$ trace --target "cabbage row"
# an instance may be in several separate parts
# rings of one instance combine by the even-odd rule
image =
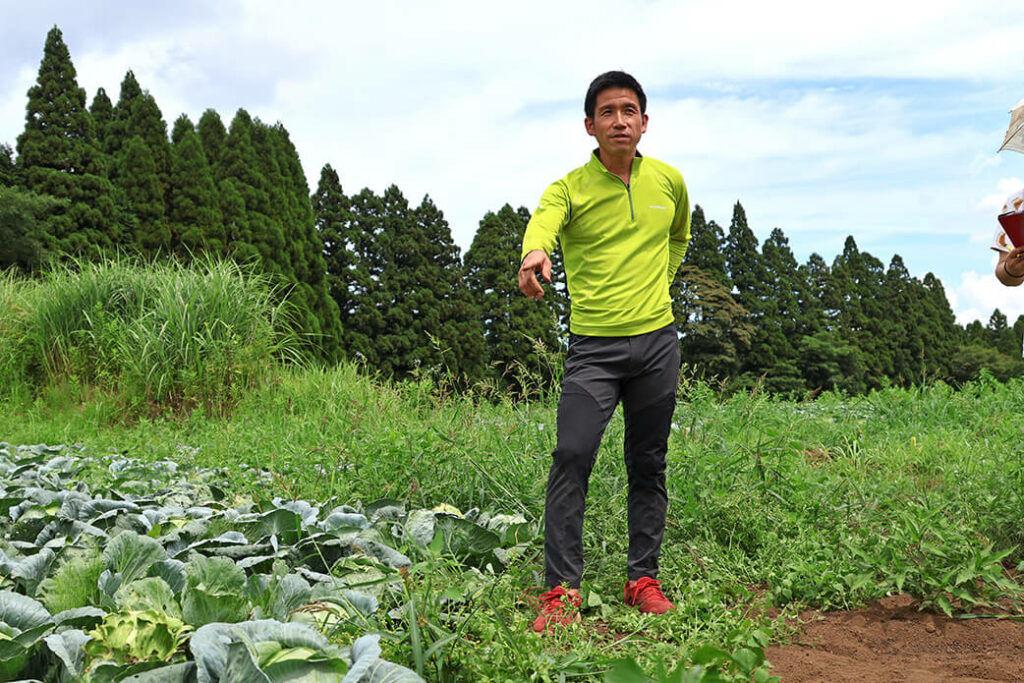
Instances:
[[[470,578],[503,563],[536,535],[536,528],[519,515],[490,515],[473,510],[463,515],[451,508],[407,510],[402,501],[382,500],[366,505],[338,505],[325,510],[306,501],[255,501],[228,496],[223,471],[180,468],[172,461],[149,463],[118,456],[93,457],[79,447],[0,445],[0,680],[181,682],[284,681],[367,683],[422,681],[412,670],[381,659],[376,624],[382,598],[400,603],[401,573],[412,561],[398,549],[423,546],[440,551],[463,563]],[[243,474],[257,482],[269,474],[254,470]],[[353,634],[363,634],[343,647],[339,642]],[[390,615],[401,617],[401,604]]]

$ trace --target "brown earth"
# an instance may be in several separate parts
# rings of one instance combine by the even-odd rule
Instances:
[[[809,611],[800,615],[800,632],[794,638],[795,644],[768,648],[766,655],[772,665],[771,674],[780,677],[783,683],[933,683],[947,681],[965,683],[1024,681],[1024,622],[1010,619],[981,618],[963,619],[919,611],[911,597],[902,595],[887,598],[857,611],[821,613]]]

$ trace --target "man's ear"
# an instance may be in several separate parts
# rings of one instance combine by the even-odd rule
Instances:
[[[596,131],[593,120],[589,117],[585,117],[584,122],[587,133],[591,136],[596,137]]]
[[[645,112],[642,116],[642,121],[641,134],[646,133],[648,122],[648,116]]]

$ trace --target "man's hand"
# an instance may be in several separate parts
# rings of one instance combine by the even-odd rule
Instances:
[[[1006,255],[1004,262],[1004,268],[1007,274],[1014,278],[1024,277],[1024,247],[1016,247]]]
[[[998,280],[1004,285],[1014,287],[1020,286],[1024,281],[1024,247],[1018,247],[1009,252],[1001,252],[995,270],[995,274]]]
[[[532,299],[539,299],[543,297],[544,292],[535,275],[539,272],[546,282],[551,282],[551,261],[545,252],[541,250],[533,250],[527,254],[522,263],[518,272],[518,285],[524,295]]]

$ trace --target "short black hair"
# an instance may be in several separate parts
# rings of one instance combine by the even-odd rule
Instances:
[[[589,86],[585,99],[584,108],[587,118],[593,118],[595,110],[597,96],[605,90],[612,88],[623,88],[633,90],[638,97],[641,113],[645,113],[647,100],[646,96],[639,82],[631,75],[623,71],[608,71],[596,77]]]

